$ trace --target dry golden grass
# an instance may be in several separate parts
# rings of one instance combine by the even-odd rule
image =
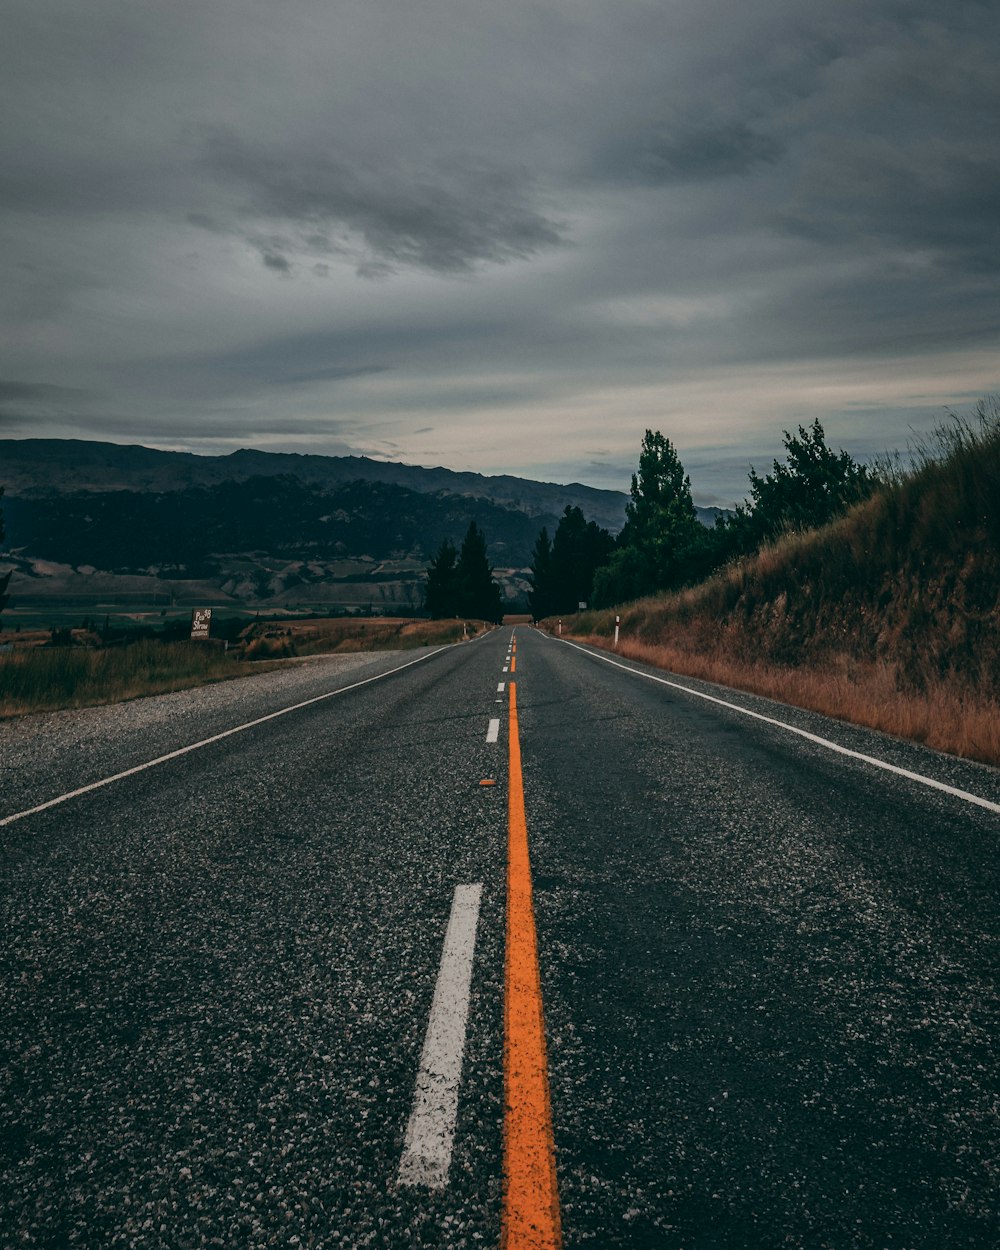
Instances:
[[[403,649],[454,642],[464,637],[462,621],[431,621],[407,618],[267,622],[243,653],[224,654],[220,646],[190,642],[168,643],[149,639],[121,647],[105,649],[82,645],[53,648],[39,645],[50,637],[47,630],[35,637],[17,636],[18,645],[11,651],[0,652],[0,719],[29,713],[107,704],[245,676],[274,668],[282,659],[310,655]],[[489,627],[478,621],[469,625],[469,637]],[[73,631],[76,641],[80,643],[84,631]]]
[[[118,702],[244,676],[260,670],[224,654],[218,647],[202,644],[143,641],[129,646],[109,649],[24,647],[0,654],[0,719],[32,712],[85,707]]]
[[[432,620],[400,617],[396,618],[331,618],[312,620],[269,621],[266,625],[253,626],[248,636],[247,658],[276,658],[334,653],[339,654],[371,651],[405,649],[456,642],[465,636],[472,637],[490,627],[483,622],[463,622],[459,620]],[[467,624],[467,634],[462,627]]]
[[[621,639],[617,654],[678,674],[709,680],[923,744],[940,751],[994,765],[1000,765],[1000,717],[996,703],[967,692],[960,693],[943,681],[920,694],[901,692],[897,674],[886,663],[857,661],[846,656],[821,668],[783,667],[767,663],[735,660],[720,649],[709,652],[691,652],[672,645]],[[573,634],[580,640],[610,651],[611,645],[606,636]]]

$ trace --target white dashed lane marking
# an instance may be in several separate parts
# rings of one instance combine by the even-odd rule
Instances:
[[[500,728],[500,720],[497,718],[490,719],[486,739],[487,743],[491,744],[497,742]]]
[[[425,1186],[438,1189],[446,1185],[452,1154],[466,1033],[471,980],[482,884],[456,886],[417,1080],[413,1106],[404,1141],[404,1147],[397,1180],[401,1186]]]

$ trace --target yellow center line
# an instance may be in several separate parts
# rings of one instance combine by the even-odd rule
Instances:
[[[516,683],[509,683],[509,831],[506,956],[505,964],[504,1057],[505,1106],[504,1131],[504,1181],[501,1250],[559,1250],[562,1244],[545,1037],[518,730]]]
[[[513,673],[516,671],[516,656],[512,656],[511,661],[510,668],[510,672]]]

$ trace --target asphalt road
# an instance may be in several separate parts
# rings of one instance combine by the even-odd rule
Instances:
[[[510,680],[515,683],[562,1245],[693,1250],[704,1247],[992,1247],[1000,1243],[998,1151],[997,812],[739,712],[742,707],[998,805],[1000,773],[683,677],[680,685],[733,702],[732,709],[649,679],[655,670],[613,664],[521,626],[508,673],[509,628],[457,647],[298,670],[111,708],[0,725],[0,1241],[7,1247],[494,1247],[533,1250],[552,1234],[515,1235],[503,1194],[519,1139],[505,1129],[505,966],[511,749]],[[430,1147],[446,1173],[404,1156],[429,1123]],[[420,1088],[433,1110],[423,1129],[411,1125]],[[448,1115],[448,1064],[459,1073],[454,1123]]]

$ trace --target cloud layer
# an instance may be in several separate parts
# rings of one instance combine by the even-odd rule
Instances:
[[[212,451],[243,445],[360,451],[483,471],[511,471],[625,486],[645,426],[661,427],[679,445],[704,502],[741,495],[747,461],[776,453],[782,427],[820,415],[836,441],[862,453],[904,443],[911,428],[1000,385],[997,355],[1000,268],[1000,13],[989,3],[910,0],[616,0],[510,0],[504,6],[441,0],[406,6],[375,0],[212,0],[91,1],[11,0],[0,59],[0,204],[3,434],[108,437]]]

